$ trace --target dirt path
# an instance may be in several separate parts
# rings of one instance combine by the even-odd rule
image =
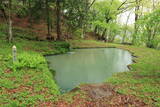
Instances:
[[[104,83],[102,84],[95,84],[81,85],[80,88],[76,88],[71,91],[68,95],[71,94],[72,94],[78,91],[85,93],[84,95],[80,94],[78,94],[72,97],[72,101],[69,102],[64,100],[63,98],[65,98],[65,96],[61,99],[60,99],[53,105],[56,107],[151,107],[147,105],[142,101],[134,96],[129,95],[125,95],[119,94],[118,93],[113,90],[115,90],[113,86]],[[67,94],[65,95],[67,96]]]

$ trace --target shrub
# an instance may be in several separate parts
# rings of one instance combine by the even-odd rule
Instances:
[[[66,42],[55,42],[55,44],[54,45],[57,50],[61,52],[59,53],[64,53],[70,50],[70,44]]]
[[[66,42],[55,42],[55,47],[57,48],[61,47],[62,48],[69,49],[70,48],[70,44]]]

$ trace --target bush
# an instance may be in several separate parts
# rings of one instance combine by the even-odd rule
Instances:
[[[70,44],[66,42],[55,42],[55,47],[59,47],[69,49],[70,48]]]
[[[66,42],[55,42],[54,46],[55,46],[56,49],[62,53],[64,53],[70,50],[70,44]]]

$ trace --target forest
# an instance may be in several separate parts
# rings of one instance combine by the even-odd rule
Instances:
[[[39,107],[127,107],[160,107],[160,0],[0,0],[0,107],[30,107],[34,106]]]

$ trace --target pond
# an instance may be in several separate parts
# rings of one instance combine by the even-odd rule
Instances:
[[[57,55],[49,56],[46,57],[49,62],[49,64],[50,68],[55,70],[56,72],[55,78],[57,83],[63,92],[68,91],[72,89],[80,84],[87,83],[100,83],[104,82],[107,78],[111,77],[114,73],[128,71],[127,65],[131,64],[132,62],[132,58],[131,53],[125,50],[114,48],[96,48],[94,49],[76,49],[72,52],[70,52],[66,54]]]

